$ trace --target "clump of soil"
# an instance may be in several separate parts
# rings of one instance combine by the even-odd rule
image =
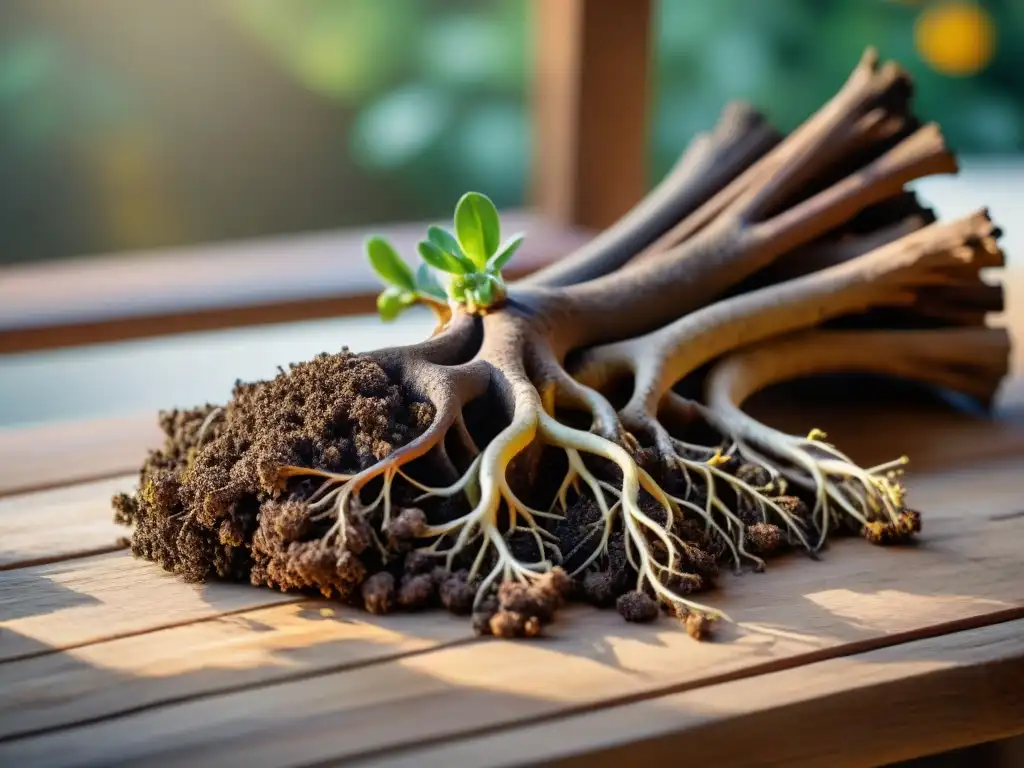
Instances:
[[[904,544],[911,540],[914,535],[921,531],[921,517],[919,512],[915,510],[905,510],[900,513],[895,521],[887,522],[871,522],[861,527],[861,535],[871,543],[883,545],[891,545]]]
[[[221,410],[212,406],[161,413],[160,422],[166,437],[164,447],[150,453],[140,473],[138,493],[114,497],[117,521],[133,527],[131,546],[134,555],[153,561],[188,580],[228,579],[288,590],[314,590],[346,601],[356,598],[368,570],[373,535],[365,521],[349,516],[344,546],[322,542],[332,522],[313,518],[306,503],[320,484],[307,478],[281,479],[278,468],[291,465],[337,473],[352,472],[369,467],[421,433],[434,417],[432,405],[414,400],[374,362],[346,351],[323,355],[281,371],[271,381],[236,383],[231,401]],[[398,518],[408,527],[414,525],[414,512]],[[397,538],[408,532],[400,527],[393,533]]]
[[[631,591],[623,594],[616,600],[616,607],[621,616],[628,622],[641,623],[648,623],[658,618],[660,612],[657,602],[649,595],[636,591]]]
[[[383,614],[391,612],[396,602],[396,596],[395,579],[391,573],[383,571],[370,576],[362,583],[361,590],[364,606],[367,611],[374,614]]]
[[[785,537],[779,526],[769,523],[760,522],[749,526],[746,530],[746,536],[750,550],[756,554],[763,555],[773,554],[785,545]]]

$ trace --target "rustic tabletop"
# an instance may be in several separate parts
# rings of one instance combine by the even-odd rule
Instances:
[[[782,402],[757,403],[768,422],[794,431],[825,424],[832,439],[865,463],[908,452],[910,499],[924,514],[924,530],[917,546],[882,550],[853,539],[837,542],[818,563],[796,555],[771,562],[768,572],[727,578],[708,599],[733,617],[710,642],[694,642],[668,618],[651,625],[626,625],[616,613],[574,607],[559,618],[544,639],[518,643],[473,637],[467,621],[439,613],[376,618],[321,601],[239,585],[187,585],[123,550],[110,508],[111,493],[133,487],[135,466],[156,436],[153,414],[0,430],[0,765],[102,765],[129,763],[277,766],[329,763],[424,766],[613,763],[694,760],[725,765],[876,765],[1024,732],[1024,501],[1024,380],[1019,355],[995,419],[961,413],[931,401],[802,403],[799,413]],[[1024,329],[1019,310],[1010,315],[1014,329]]]

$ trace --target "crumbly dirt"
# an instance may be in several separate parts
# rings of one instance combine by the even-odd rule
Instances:
[[[164,447],[150,453],[140,473],[138,493],[114,497],[116,520],[133,527],[131,546],[134,555],[153,561],[191,582],[218,578],[289,590],[313,590],[345,600],[355,599],[372,563],[362,556],[371,551],[372,535],[365,523],[351,518],[345,547],[325,546],[320,541],[331,523],[312,519],[306,501],[320,485],[316,480],[298,478],[282,481],[276,470],[286,464],[334,472],[352,472],[367,468],[422,432],[433,418],[433,407],[410,398],[376,363],[345,351],[289,367],[267,382],[236,383],[231,401],[220,411],[213,406],[161,413],[160,422],[166,437]],[[406,512],[393,536],[401,539],[415,523],[415,513]]]
[[[621,616],[628,622],[645,623],[656,620],[660,612],[657,602],[650,596],[638,591],[629,591],[620,596],[616,602],[616,607]]]
[[[351,475],[376,463],[423,432],[434,417],[433,407],[417,400],[373,361],[346,351],[282,369],[272,380],[236,384],[229,403],[161,413],[165,444],[149,454],[139,474],[139,491],[114,497],[115,520],[131,528],[131,551],[190,582],[226,580],[327,597],[379,614],[443,607],[454,614],[469,616],[476,633],[512,639],[539,636],[567,602],[577,600],[618,611],[629,622],[655,621],[663,610],[679,613],[675,606],[659,606],[648,584],[639,592],[635,551],[629,551],[619,522],[611,532],[607,551],[575,578],[569,577],[594,554],[601,541],[601,509],[590,495],[570,492],[564,519],[546,524],[564,556],[561,566],[532,585],[507,583],[494,587],[475,605],[479,582],[468,578],[473,553],[458,557],[448,571],[444,559],[416,549],[424,529],[470,511],[463,496],[414,503],[420,492],[401,479],[393,483],[391,522],[385,527],[379,510],[367,519],[351,513],[345,519],[345,537],[326,537],[334,520],[309,508],[324,480],[278,472],[285,465]],[[681,596],[711,588],[730,551],[725,541],[701,520],[676,515],[671,526],[682,559],[667,585]],[[785,549],[791,537],[759,510],[741,507],[749,549],[764,556]],[[669,492],[704,507],[703,491],[664,471],[664,463],[649,451],[638,458]],[[919,516],[908,512],[897,524],[860,531],[866,538],[883,543],[901,541],[920,528]],[[530,533],[510,535],[509,548],[524,562],[546,558]],[[756,488],[770,480],[761,468],[735,462],[723,467]],[[808,507],[797,497],[778,497],[775,501],[810,527]],[[669,522],[665,511],[651,496],[641,494],[641,509],[660,524]],[[590,470],[612,484],[619,480],[617,467],[595,459]],[[689,633],[700,637],[707,631],[701,619],[680,615]],[[559,486],[553,470],[551,478],[538,478],[534,487]],[[653,536],[650,542],[655,558],[665,556],[663,545]],[[363,500],[374,497],[381,486],[370,483]]]

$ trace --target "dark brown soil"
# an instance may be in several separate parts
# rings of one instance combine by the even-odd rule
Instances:
[[[290,590],[313,590],[346,600],[356,596],[370,564],[359,557],[370,550],[371,534],[358,520],[349,520],[350,533],[344,552],[320,543],[331,522],[312,520],[305,502],[320,484],[314,480],[298,478],[279,483],[277,468],[287,464],[336,472],[353,472],[370,466],[427,428],[434,414],[431,405],[414,401],[376,364],[346,351],[292,366],[270,381],[236,385],[230,402],[217,414],[213,406],[160,414],[166,440],[163,448],[150,454],[140,473],[140,490],[133,496],[120,495],[114,499],[117,521],[133,526],[131,550],[192,582],[218,578]],[[401,522],[413,525],[411,512]],[[199,434],[211,414],[202,441]]]
[[[348,515],[343,545],[325,537],[333,522],[330,514],[313,515],[309,501],[324,479],[278,474],[285,465],[349,474],[371,466],[424,431],[434,416],[431,405],[416,400],[374,362],[346,351],[282,369],[273,380],[236,385],[231,400],[221,409],[212,405],[160,414],[166,444],[150,454],[140,472],[138,492],[114,497],[115,519],[132,528],[131,549],[136,556],[153,561],[189,581],[226,580],[324,596],[361,607],[371,613],[443,607],[455,614],[470,616],[477,633],[502,637],[537,636],[567,601],[577,599],[602,607],[616,607],[628,621],[654,621],[660,612],[652,593],[636,592],[638,581],[620,528],[612,531],[607,553],[575,580],[566,575],[583,564],[601,543],[600,509],[590,496],[571,494],[565,518],[551,525],[564,557],[562,566],[530,587],[512,582],[496,587],[474,608],[479,583],[468,579],[473,552],[457,559],[451,572],[442,567],[445,560],[416,550],[425,526],[449,520],[470,510],[464,499],[429,500],[413,507],[417,491],[400,479],[394,482],[392,522],[383,530],[379,511],[369,519]],[[682,595],[710,588],[729,549],[723,540],[695,519],[677,519],[672,528],[681,543],[682,572],[668,585]],[[748,520],[747,537],[752,550],[766,555],[783,547],[785,535],[759,513]],[[510,537],[509,546],[524,562],[540,559],[535,539],[526,533]],[[755,466],[736,464],[727,468],[755,486],[768,481]],[[640,498],[644,512],[664,525],[666,512],[646,494]],[[618,469],[598,459],[590,469],[608,482],[618,481]],[[808,514],[800,499],[779,498],[799,518]],[[683,496],[685,487],[672,477],[662,478],[670,492]],[[640,456],[651,472],[664,473],[656,456]],[[703,506],[703,490],[694,486],[689,500]],[[370,483],[362,498],[373,498],[381,486]],[[877,534],[888,541],[902,533],[894,529]],[[651,540],[656,557],[662,544]]]
[[[617,610],[626,621],[638,623],[645,623],[653,621],[658,618],[660,612],[657,602],[649,595],[636,591],[631,591],[623,594],[616,601]]]

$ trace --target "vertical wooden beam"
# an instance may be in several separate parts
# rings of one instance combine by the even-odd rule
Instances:
[[[647,149],[653,0],[533,0],[535,39],[533,204],[538,213],[559,224],[599,229],[610,225],[642,197],[647,188]]]

